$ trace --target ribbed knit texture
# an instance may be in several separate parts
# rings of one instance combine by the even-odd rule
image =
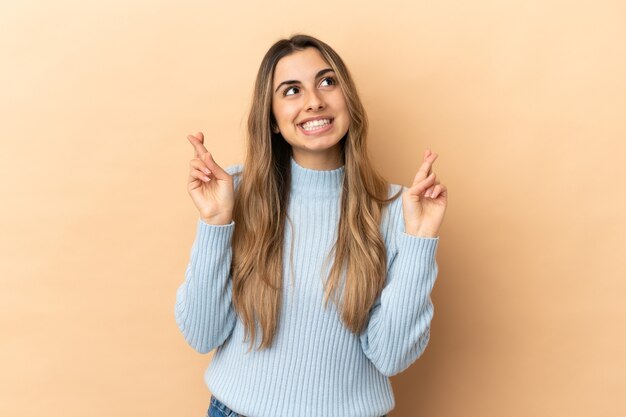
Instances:
[[[322,272],[322,262],[337,238],[341,192],[345,167],[326,171],[311,170],[300,166],[291,158],[292,181],[290,198],[284,245],[282,310],[276,336],[270,350],[247,352],[248,342],[244,343],[244,327],[231,305],[232,283],[228,273],[233,253],[230,244],[235,224],[210,225],[198,218],[196,235],[183,281],[176,294],[175,319],[187,342],[200,353],[217,350],[205,374],[205,381],[212,394],[234,411],[249,417],[378,417],[394,409],[395,402],[389,377],[405,370],[422,354],[429,340],[429,330],[434,310],[430,296],[438,271],[435,256],[439,238],[424,238],[404,233],[401,196],[397,198],[383,213],[381,232],[387,248],[388,272],[385,287],[371,310],[367,330],[357,336],[345,328],[335,305],[330,301],[326,310],[323,305],[324,285],[330,266]],[[227,167],[229,173],[241,172],[243,165]],[[391,184],[390,196],[402,186]],[[288,261],[293,242],[293,265]],[[241,178],[235,175],[235,190]]]

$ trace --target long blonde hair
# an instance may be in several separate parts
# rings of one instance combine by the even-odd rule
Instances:
[[[334,256],[335,260],[325,285],[325,309],[330,297],[337,307],[344,325],[357,336],[365,328],[371,307],[381,292],[385,282],[387,266],[386,249],[380,231],[382,208],[399,196],[402,190],[388,199],[389,183],[372,168],[366,146],[368,123],[366,114],[349,71],[338,54],[327,44],[311,36],[298,34],[278,41],[265,54],[257,74],[248,121],[247,155],[235,199],[233,218],[236,224],[232,241],[233,255],[231,269],[233,306],[245,326],[245,341],[251,336],[249,352],[255,343],[258,323],[262,334],[261,350],[270,347],[276,333],[279,320],[283,284],[282,251],[291,177],[290,167],[291,147],[280,134],[271,131],[276,122],[272,113],[272,86],[274,71],[279,60],[292,53],[310,47],[316,48],[335,72],[344,95],[351,120],[347,134],[340,141],[345,167],[337,241],[328,255],[326,262]],[[337,294],[344,271],[346,276],[341,306]]]

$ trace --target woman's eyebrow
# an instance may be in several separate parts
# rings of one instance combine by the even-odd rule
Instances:
[[[278,91],[282,85],[287,85],[296,84],[300,83],[300,81],[294,80],[288,80],[280,83],[277,87],[275,91],[275,92],[279,92]],[[331,68],[326,68],[321,70],[316,74],[315,78],[318,78],[328,72],[330,72],[334,70]]]

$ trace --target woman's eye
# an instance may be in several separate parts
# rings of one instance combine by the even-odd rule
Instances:
[[[322,80],[322,85],[324,85],[324,83],[328,83],[329,82],[331,84],[325,84],[328,85],[335,85],[335,79],[332,77],[327,77]]]
[[[298,88],[296,87],[290,87],[286,89],[285,89],[283,93],[284,96],[293,95],[288,93],[292,90],[296,90],[296,94],[298,90]]]

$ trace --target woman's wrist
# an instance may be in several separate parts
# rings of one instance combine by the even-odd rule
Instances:
[[[429,230],[421,228],[411,227],[406,227],[405,229],[405,233],[412,236],[426,238],[434,238],[438,237],[438,231]]]
[[[201,217],[201,219],[204,223],[217,226],[218,225],[226,225],[231,223],[232,221],[232,217],[229,218],[223,217],[224,218],[214,217],[205,218],[207,217]]]

